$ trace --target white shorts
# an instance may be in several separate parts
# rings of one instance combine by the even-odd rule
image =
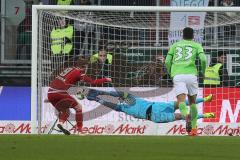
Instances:
[[[176,95],[184,94],[191,95],[189,96],[197,95],[198,91],[198,85],[197,76],[190,74],[179,74],[181,75],[177,75],[173,77],[173,81]]]

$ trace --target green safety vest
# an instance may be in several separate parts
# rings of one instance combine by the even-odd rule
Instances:
[[[206,68],[205,73],[204,84],[215,85],[219,85],[220,83],[219,69],[223,66],[222,65],[221,63],[218,63],[213,66],[209,67]]]
[[[73,0],[58,0],[57,3],[57,5],[70,5],[72,1]]]
[[[64,29],[59,28],[55,29],[55,27],[51,32],[50,36],[52,41],[51,44],[51,50],[53,53],[54,54],[61,54],[61,53],[65,54],[69,54],[71,51],[73,47],[72,38],[73,40],[73,26],[70,25],[66,28],[62,28]],[[69,43],[64,43],[64,38],[68,38],[71,42]]]
[[[90,59],[90,62],[93,63],[97,61],[98,59],[99,54],[97,53],[93,55],[92,55]],[[110,65],[111,63],[112,65],[112,54],[108,53],[107,54],[107,59]]]

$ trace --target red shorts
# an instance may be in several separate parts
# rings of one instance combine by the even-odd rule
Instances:
[[[67,91],[57,91],[50,89],[48,91],[48,97],[49,103],[50,101],[52,105],[58,110],[64,110],[69,108],[73,108],[78,105],[78,102],[70,95],[69,94]]]

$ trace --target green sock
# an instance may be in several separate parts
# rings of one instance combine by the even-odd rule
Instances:
[[[197,128],[197,121],[198,113],[197,109],[196,104],[192,104],[190,107],[190,112],[191,120],[192,128]]]
[[[182,116],[186,117],[186,116],[188,112],[188,110],[185,102],[180,102],[179,105],[180,113],[181,111]]]

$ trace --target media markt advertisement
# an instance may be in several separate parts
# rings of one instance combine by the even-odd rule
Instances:
[[[91,121],[86,121],[81,132],[77,131],[76,127],[68,126],[67,127],[72,134],[83,135],[157,135],[182,136],[186,135],[185,123],[181,121],[177,122],[165,123],[158,124],[147,121],[141,122],[130,123],[122,122],[124,123],[118,122],[119,123],[113,122],[96,122],[92,123]],[[237,123],[215,123],[209,122],[207,123],[198,123],[198,128],[197,132],[199,136],[240,136],[240,125]],[[5,121],[0,123],[0,134],[31,134],[31,123],[24,121]],[[42,122],[41,133],[45,134],[49,133],[49,129],[52,127],[52,123],[46,122]],[[51,134],[63,134],[58,132],[54,130]]]

